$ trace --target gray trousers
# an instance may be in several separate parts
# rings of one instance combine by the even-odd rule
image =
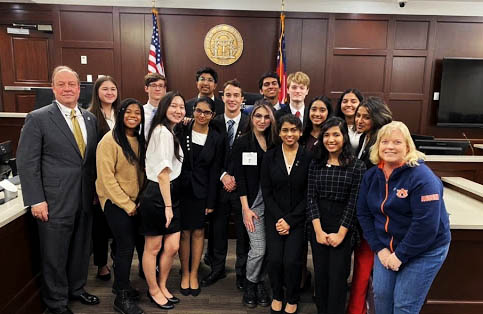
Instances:
[[[250,248],[248,253],[248,257],[246,267],[246,277],[250,282],[254,283],[258,283],[261,279],[263,273],[262,271],[266,249],[266,238],[265,229],[264,204],[262,201],[261,204],[255,208],[251,208],[259,217],[259,219],[254,219],[255,231],[250,233],[247,229],[250,243]]]

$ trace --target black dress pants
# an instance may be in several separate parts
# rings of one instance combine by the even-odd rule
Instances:
[[[92,235],[93,249],[94,265],[101,267],[107,265],[108,259],[108,245],[109,237],[111,237],[111,232],[107,222],[103,211],[99,203],[93,205],[93,218]],[[112,245],[111,248],[115,247],[115,245]]]
[[[235,265],[236,275],[245,277],[246,271],[246,264],[249,248],[249,240],[247,232],[243,223],[242,212],[240,200],[236,192],[227,193],[223,189],[220,193],[220,198],[210,220],[208,244],[208,255],[212,262],[212,272],[224,272],[228,247],[228,234],[227,230],[230,213],[234,213],[236,233],[237,237],[236,246],[236,260]]]
[[[91,248],[92,214],[85,211],[79,208],[73,216],[57,218],[49,215],[49,220],[45,222],[37,221],[38,225],[40,247],[42,280],[42,286],[41,291],[42,299],[49,309],[56,309],[65,308],[68,303],[69,295],[73,296],[77,296],[83,293],[87,278],[90,253]]]
[[[122,209],[114,204],[109,200],[107,200],[104,209],[106,218],[116,243],[116,253],[114,257],[114,283],[113,287],[120,290],[125,290],[130,288],[130,280],[129,280],[132,261],[136,239],[138,236],[138,216],[130,216]]]
[[[275,228],[275,222],[266,220],[267,252],[268,273],[270,280],[271,286],[274,299],[281,301],[285,300],[291,304],[295,304],[299,301],[300,295],[300,285],[302,266],[302,259],[304,236],[304,229],[303,225],[290,230],[289,234],[283,236],[279,235]],[[283,289],[284,282],[286,289],[286,298],[284,298]]]

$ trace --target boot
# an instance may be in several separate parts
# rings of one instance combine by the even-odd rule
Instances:
[[[128,292],[128,297],[133,300],[135,301],[139,301],[140,297],[140,292],[136,289],[132,287],[129,287],[129,288],[125,290]],[[112,293],[116,295],[119,293],[119,290],[115,287],[112,288]]]
[[[257,304],[261,306],[265,307],[269,305],[271,301],[266,291],[266,289],[263,281],[260,281],[257,285],[256,287],[257,291],[256,289]]]
[[[116,297],[114,302],[113,309],[118,312],[124,314],[144,314],[144,311],[140,308],[138,306],[130,297],[129,294],[129,290],[118,290],[118,293]]]
[[[256,307],[257,303],[256,284],[251,282],[247,280],[246,279],[245,290],[243,297],[243,304],[248,307],[252,308]]]

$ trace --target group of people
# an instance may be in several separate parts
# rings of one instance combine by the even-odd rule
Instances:
[[[392,121],[392,113],[381,98],[365,97],[356,89],[345,90],[334,109],[329,98],[320,95],[304,105],[310,86],[310,78],[303,72],[291,73],[287,80],[288,104],[279,104],[280,81],[276,73],[265,73],[258,82],[263,98],[248,109],[243,108],[243,89],[237,79],[224,82],[221,100],[215,94],[219,75],[207,66],[196,73],[197,96],[187,102],[178,91],[167,92],[166,78],[156,73],[145,75],[145,86],[149,101],[144,105],[132,97],[120,101],[117,82],[110,75],[99,78],[94,85],[92,104],[87,111],[77,105],[80,87],[77,72],[60,65],[52,74],[53,103],[28,114],[16,153],[25,206],[29,206],[38,223],[42,265],[42,298],[52,314],[69,314],[68,299],[75,299],[90,305],[99,304],[99,298],[84,291],[92,242],[98,280],[111,280],[111,269],[107,266],[108,240],[112,235],[114,309],[120,313],[135,314],[144,313],[137,303],[141,294],[130,285],[130,271],[135,247],[140,261],[139,274],[146,279],[148,298],[161,309],[172,309],[180,301],[166,285],[173,261],[178,251],[181,264],[180,294],[196,296],[206,287],[225,277],[229,216],[233,215],[236,232],[236,287],[243,292],[242,302],[248,307],[270,306],[270,313],[297,313],[301,289],[310,278],[307,268],[308,241],[311,245],[314,269],[314,300],[319,314],[367,314],[367,300],[372,301],[376,314],[419,313],[427,293],[448,252],[450,240],[448,215],[443,202],[441,182],[424,163],[424,155],[416,150],[408,129],[402,122]],[[198,271],[202,259],[212,270],[199,281]],[[346,301],[353,251],[354,269],[348,307]],[[208,221],[208,246],[203,259],[205,225]],[[271,293],[267,292],[264,280],[268,275]]]

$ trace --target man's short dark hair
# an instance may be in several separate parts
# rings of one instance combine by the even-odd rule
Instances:
[[[166,86],[167,82],[166,77],[158,73],[148,73],[144,78],[144,83],[147,88],[151,83],[156,82],[160,80],[163,80]]]
[[[243,96],[243,90],[241,86],[241,84],[237,79],[233,79],[224,83],[223,88],[223,95],[225,90],[228,85],[232,85],[232,86],[240,88],[242,96]]]
[[[280,80],[278,75],[274,72],[267,72],[262,75],[262,76],[259,80],[258,85],[259,83],[259,90],[263,89],[262,88],[264,79],[269,78],[274,78],[276,79],[279,86],[280,88]]]
[[[196,81],[198,81],[201,75],[207,73],[205,74],[209,74],[213,77],[215,84],[218,82],[218,75],[216,71],[213,68],[209,67],[205,67],[200,69],[196,72]]]

